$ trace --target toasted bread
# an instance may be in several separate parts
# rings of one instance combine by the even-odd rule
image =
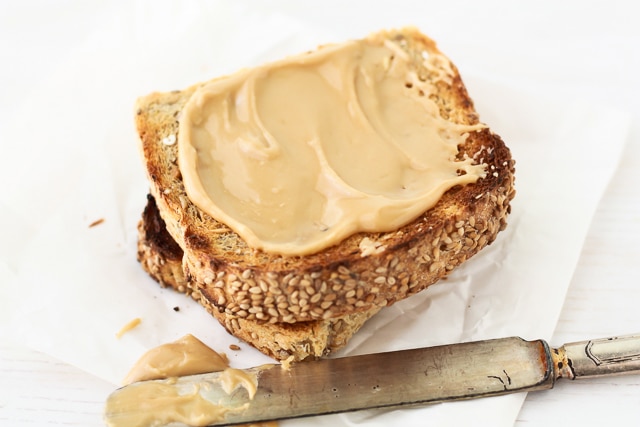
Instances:
[[[239,235],[195,206],[186,194],[177,161],[177,147],[179,120],[182,109],[199,85],[184,90],[152,94],[137,100],[135,120],[150,188],[169,233],[184,253],[182,262],[188,284],[208,301],[214,313],[223,313],[230,318],[277,324],[332,319],[355,313],[365,313],[394,303],[424,289],[446,276],[449,272],[492,242],[505,226],[514,193],[514,161],[504,141],[487,127],[470,133],[458,149],[458,158],[472,158],[478,164],[486,164],[486,176],[474,183],[450,188],[433,207],[408,224],[390,232],[375,233],[363,232],[352,235],[335,245],[312,254],[303,256],[288,256],[265,252],[248,246]],[[377,33],[371,39],[395,44],[407,54],[420,80],[432,82],[435,91],[428,97],[438,106],[441,118],[455,124],[472,125],[481,123],[456,67],[440,53],[434,42],[414,29]]]
[[[349,314],[333,319],[290,323],[261,323],[228,315],[210,303],[205,296],[191,286],[184,274],[182,266],[183,251],[166,231],[165,224],[159,213],[153,196],[148,195],[147,203],[138,226],[138,260],[149,275],[164,287],[169,287],[190,296],[201,304],[233,335],[241,339],[269,356],[282,361],[300,361],[319,358],[337,350],[345,345],[351,336],[372,316],[379,311],[378,307],[364,312]]]

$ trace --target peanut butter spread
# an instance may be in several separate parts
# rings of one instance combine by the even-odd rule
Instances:
[[[178,422],[190,426],[206,426],[211,423],[223,420],[228,409],[223,406],[215,404],[204,398],[200,395],[200,388],[196,387],[190,393],[180,394],[178,389],[169,384],[152,382],[148,383],[140,383],[126,388],[117,395],[117,399],[110,399],[107,403],[107,407],[105,411],[105,420],[108,427],[140,427],[163,426],[174,422]]]
[[[221,371],[229,367],[226,355],[217,353],[192,335],[188,334],[176,341],[151,349],[141,357],[130,371],[123,381],[124,385],[140,381],[198,374],[200,373]]]
[[[437,105],[428,97],[434,90],[432,83],[423,81],[418,76],[415,65],[404,50],[394,42],[365,39],[330,46],[211,81],[197,89],[185,106],[180,118],[178,144],[180,169],[189,198],[200,208],[235,231],[252,247],[287,255],[306,255],[326,248],[359,231],[381,232],[394,230],[410,222],[437,203],[443,193],[455,185],[472,183],[485,174],[484,165],[474,165],[472,159],[455,160],[459,146],[470,133],[485,127],[454,124],[442,118]],[[444,78],[448,61],[437,54],[429,53],[440,58],[425,65],[439,64]]]
[[[203,395],[213,385],[209,382],[195,383],[189,390],[182,390],[175,385],[176,377],[211,372],[221,372],[218,378],[222,390],[228,395],[241,386],[246,390],[251,400],[257,391],[257,378],[253,375],[241,370],[230,368],[226,356],[219,354],[191,335],[187,335],[177,341],[154,348],[141,357],[124,381],[125,384],[136,383],[122,389],[108,399],[105,411],[105,421],[109,427],[135,427],[158,426],[177,422],[192,426],[205,426],[215,422],[223,421],[226,413],[245,409],[245,407],[231,409],[206,399]],[[169,378],[164,382],[145,382],[145,380]],[[263,424],[274,427],[276,423]]]
[[[139,318],[134,318],[134,319],[130,321],[126,324],[116,333],[116,338],[120,338],[126,333],[134,329],[141,323],[141,319]]]

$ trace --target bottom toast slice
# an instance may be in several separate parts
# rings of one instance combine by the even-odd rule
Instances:
[[[369,310],[326,320],[309,321],[293,323],[259,323],[230,315],[220,311],[200,292],[192,287],[184,272],[182,263],[183,251],[166,230],[165,224],[160,215],[153,196],[147,195],[148,200],[138,227],[138,248],[137,257],[144,270],[163,287],[169,287],[188,295],[197,301],[225,327],[228,332],[251,345],[260,351],[280,361],[299,361],[322,357],[344,346],[347,342],[362,326],[367,320],[379,311],[377,307]]]

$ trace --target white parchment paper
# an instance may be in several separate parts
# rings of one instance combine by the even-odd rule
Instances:
[[[239,343],[197,304],[182,295],[161,288],[144,273],[136,261],[136,229],[148,188],[139,154],[133,123],[134,98],[155,91],[178,89],[244,67],[315,47],[319,43],[342,40],[339,34],[324,32],[276,14],[253,12],[214,1],[173,8],[138,7],[117,12],[64,59],[62,67],[50,71],[16,107],[5,139],[12,144],[2,143],[3,159],[22,159],[4,162],[0,177],[4,185],[0,197],[2,300],[3,333],[118,385],[134,361],[148,349],[191,333],[216,349],[227,352],[234,367],[249,367],[271,360],[243,343],[240,351],[227,350],[229,345]],[[593,211],[616,166],[628,130],[628,118],[620,112],[527,92],[464,69],[460,70],[482,119],[508,143],[516,160],[517,194],[507,230],[491,245],[440,284],[382,311],[365,325],[338,356],[518,335],[526,339],[551,338]],[[283,425],[351,426],[356,425],[512,425],[525,395],[519,395],[398,410],[375,410],[282,422]],[[115,333],[132,318],[142,318],[141,325],[118,339]],[[96,227],[88,226],[99,218],[105,221]]]

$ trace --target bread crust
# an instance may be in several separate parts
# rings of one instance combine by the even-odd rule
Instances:
[[[146,205],[138,225],[138,250],[137,257],[144,270],[163,287],[170,287],[191,297],[198,302],[223,325],[228,332],[276,360],[294,362],[316,359],[327,355],[343,347],[371,316],[377,313],[379,309],[372,309],[364,312],[345,315],[334,319],[289,323],[262,323],[237,317],[221,311],[214,305],[187,280],[184,274],[182,263],[183,251],[168,233],[152,196],[148,195]]]
[[[250,247],[234,232],[194,206],[186,195],[178,167],[176,145],[162,142],[178,138],[178,122],[181,110],[198,85],[182,91],[152,94],[138,100],[136,112],[136,123],[142,152],[153,195],[170,234],[184,251],[183,266],[187,278],[217,311],[238,318],[267,323],[290,323],[333,318],[386,306],[421,291],[446,276],[449,272],[492,242],[505,227],[514,193],[514,161],[509,150],[500,137],[487,128],[471,133],[459,149],[459,157],[467,156],[487,165],[487,176],[472,184],[455,187],[446,192],[435,206],[410,223],[392,232],[355,234],[336,245],[311,255],[287,256],[263,252]],[[431,97],[439,107],[441,116],[450,122],[471,125],[479,123],[479,118],[455,65],[447,60],[439,66],[424,67],[424,55],[441,55],[434,42],[413,28],[380,33],[374,36],[382,40],[394,40],[409,54],[420,78],[433,81],[436,91]]]

